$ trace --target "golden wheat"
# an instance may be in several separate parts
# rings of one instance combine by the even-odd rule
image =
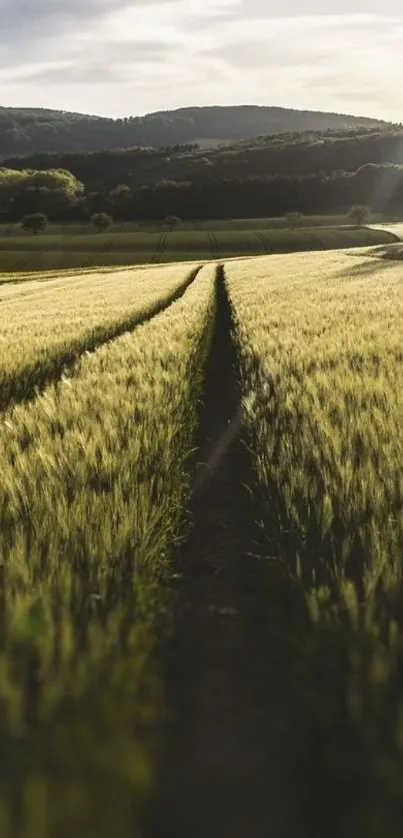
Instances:
[[[24,836],[51,835],[64,831],[85,837],[89,821],[100,836],[129,833],[133,809],[150,779],[141,732],[157,713],[158,689],[150,662],[156,624],[164,625],[164,581],[169,565],[169,553],[176,541],[187,487],[186,460],[192,445],[197,406],[214,305],[213,270],[206,267],[183,297],[150,322],[85,356],[71,375],[50,386],[31,403],[7,410],[1,418],[0,465],[2,480],[0,488],[2,573],[0,582],[2,633],[0,656],[1,735],[2,751],[9,753],[8,770],[25,795]],[[7,793],[0,795],[0,824],[16,829]],[[26,761],[11,747],[15,735],[27,737]],[[118,813],[108,803],[108,788],[115,784],[122,804]],[[59,800],[59,775],[63,776],[64,803]],[[48,768],[52,760],[59,766],[54,778]],[[163,283],[149,275],[153,291]],[[167,283],[179,280],[169,269]],[[64,708],[67,713],[64,723],[57,721]],[[129,300],[130,275],[124,287]]]
[[[264,516],[273,523],[273,510],[277,516],[278,548],[301,583],[313,622],[343,626],[350,634],[353,664],[362,677],[351,680],[349,699],[352,711],[358,716],[363,709],[367,687],[386,689],[393,679],[403,639],[403,621],[401,617],[403,534],[403,432],[403,267],[367,255],[340,253],[308,254],[235,263],[227,266],[228,285],[234,313],[242,367],[245,414],[264,500]],[[393,707],[397,738],[402,739],[401,705]]]
[[[163,269],[130,270],[113,273],[85,275],[66,280],[26,283],[12,287],[3,287],[3,295],[1,299],[2,325],[0,336],[0,408],[15,400],[31,395],[34,388],[48,382],[55,371],[58,375],[64,365],[72,362],[85,349],[91,350],[102,342],[131,327],[169,301],[178,289],[185,285],[191,273],[188,266],[179,265]]]

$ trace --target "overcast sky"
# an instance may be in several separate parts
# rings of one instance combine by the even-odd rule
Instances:
[[[190,105],[223,104],[261,104],[362,114],[403,122],[403,4],[398,0],[382,4],[377,0],[219,0],[0,0],[0,104],[7,106],[38,106],[115,116],[139,114]]]

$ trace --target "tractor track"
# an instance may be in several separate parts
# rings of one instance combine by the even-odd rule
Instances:
[[[218,260],[220,259],[220,256],[218,243],[217,239],[215,235],[212,231],[207,231],[209,240],[210,248],[213,259]]]
[[[162,262],[161,258],[165,252],[168,241],[168,232],[162,232],[158,240],[157,244],[156,249],[149,264],[158,264]]]
[[[261,244],[263,248],[263,254],[267,255],[271,255],[272,254],[272,250],[270,248],[265,235],[261,232],[257,231],[255,231],[255,236],[257,237]]]
[[[238,387],[236,350],[232,338],[232,320],[222,266],[217,269],[217,307],[199,420],[198,445],[191,504],[189,535],[176,557],[175,627],[170,644],[160,652],[166,667],[168,718],[165,734],[166,746],[155,794],[150,802],[144,826],[145,838],[291,838],[295,836],[293,713],[289,687],[289,655],[284,627],[291,615],[278,566],[260,559],[249,486],[254,480],[244,437],[240,392]]]

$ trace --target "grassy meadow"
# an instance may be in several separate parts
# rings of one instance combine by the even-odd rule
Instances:
[[[0,708],[0,835],[5,838],[142,838],[142,812],[156,785],[167,705],[165,649],[175,621],[178,550],[196,519],[202,528],[210,492],[195,498],[194,471],[206,457],[207,473],[220,468],[220,439],[204,438],[200,411],[210,386],[212,334],[217,327],[217,300],[230,308],[236,377],[241,391],[240,418],[228,417],[248,459],[251,529],[257,534],[243,560],[250,563],[258,549],[262,573],[280,569],[281,585],[270,575],[280,628],[289,637],[289,681],[297,724],[291,750],[307,805],[300,817],[308,835],[325,834],[330,838],[399,838],[403,811],[403,441],[403,267],[372,246],[387,243],[389,233],[367,230],[320,229],[244,232],[257,245],[255,258],[232,258],[243,237],[235,232],[174,232],[166,237],[181,262],[115,270],[91,267],[58,273],[56,264],[28,272],[48,241],[50,258],[93,257],[94,242],[109,239],[111,256],[133,258],[135,233],[81,235],[82,250],[76,251],[76,236],[19,237],[27,273],[6,273],[1,258],[14,253],[15,239],[0,238],[2,331],[0,335]],[[302,243],[348,241],[350,250],[275,254],[274,247],[289,248],[292,236]],[[212,551],[205,572],[212,591],[220,578],[220,557]],[[217,600],[220,621],[239,619],[230,601]],[[296,607],[286,620],[280,613],[285,590]],[[212,632],[209,607],[200,616],[205,632]],[[263,715],[272,685],[260,689]],[[217,701],[207,688],[203,702]],[[357,236],[365,249],[352,249]]]

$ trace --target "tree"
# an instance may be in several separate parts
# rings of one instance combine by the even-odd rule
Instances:
[[[132,197],[132,193],[130,187],[124,184],[120,184],[113,189],[109,194],[109,199],[113,207],[119,211],[126,209]]]
[[[285,214],[285,218],[287,222],[290,229],[295,229],[301,221],[303,217],[302,213],[293,211],[295,212],[289,212]]]
[[[370,218],[371,214],[371,210],[368,206],[362,205],[354,205],[351,210],[348,217],[351,222],[356,225],[361,226]]]
[[[132,192],[129,186],[124,184],[120,184],[111,191],[109,192],[108,201],[114,213],[115,218],[122,222],[127,219],[130,212],[130,206],[132,198]]]
[[[48,223],[48,219],[46,215],[42,213],[35,213],[31,214],[25,215],[22,221],[22,228],[27,231],[29,231],[36,235],[40,232],[44,232],[46,230]]]
[[[6,208],[10,220],[18,220],[26,215],[43,214],[51,218],[57,217],[73,208],[84,196],[84,185],[69,172],[63,169],[35,170],[28,169],[16,170],[2,168],[0,172],[0,201]]]
[[[181,224],[181,219],[176,216],[170,215],[164,219],[164,224],[168,227],[170,232],[171,232],[177,227]]]
[[[99,233],[105,232],[109,227],[113,225],[113,218],[108,214],[103,212],[99,212],[91,216],[90,221],[93,226],[97,229]]]

